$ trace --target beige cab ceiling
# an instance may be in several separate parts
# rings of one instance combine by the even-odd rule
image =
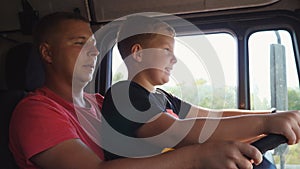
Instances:
[[[76,8],[80,9],[81,14],[94,22],[108,22],[130,14],[144,12],[157,12],[171,14],[201,13],[206,13],[218,11],[233,11],[232,9],[254,10],[277,9],[285,9],[292,10],[300,8],[300,0],[26,0],[32,5],[33,9],[39,12],[39,16],[41,17],[46,14],[58,11],[72,11]],[[1,11],[0,20],[0,31],[18,30],[20,27],[18,13],[23,11],[21,3],[21,0],[1,0],[0,11]]]
[[[157,12],[171,14],[177,14],[194,13],[215,11],[246,8],[264,6],[276,3],[281,0],[162,0],[108,0],[92,0],[93,7],[92,9],[94,12],[96,22],[110,21],[130,14],[144,12]]]

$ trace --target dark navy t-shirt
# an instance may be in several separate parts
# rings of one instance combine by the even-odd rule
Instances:
[[[161,89],[157,89],[155,93],[151,93],[137,83],[129,81],[122,81],[115,84],[106,92],[102,108],[102,114],[105,119],[108,123],[111,126],[118,132],[130,137],[136,137],[136,132],[142,125],[146,123],[152,118],[156,115],[162,112],[170,113],[179,118],[185,118],[190,109],[191,105],[185,102]],[[120,157],[107,152],[105,152],[107,159],[114,159]],[[103,139],[109,139],[104,134]]]

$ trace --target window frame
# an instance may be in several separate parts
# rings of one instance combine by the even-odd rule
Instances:
[[[300,17],[290,11],[266,11],[268,12],[247,13],[223,15],[209,16],[202,16],[198,14],[188,14],[178,15],[178,17],[182,17],[192,23],[205,33],[228,33],[235,37],[237,42],[238,67],[237,68],[238,74],[237,81],[237,108],[242,109],[251,109],[250,98],[250,88],[249,65],[249,60],[248,41],[251,34],[258,31],[262,31],[278,29],[284,29],[290,32],[293,42],[295,56],[295,60],[298,77],[300,77],[300,57],[299,53],[300,35],[300,31],[295,31],[300,29]],[[97,79],[95,91],[104,94],[111,84],[112,74],[111,50],[106,56],[108,60],[104,65],[99,67],[98,72],[100,78]],[[179,35],[191,34],[191,32],[185,32],[184,28],[175,28]],[[99,85],[103,87],[98,88],[96,86]]]

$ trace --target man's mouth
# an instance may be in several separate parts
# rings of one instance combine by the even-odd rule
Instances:
[[[93,69],[95,68],[94,64],[88,64],[86,65],[82,65],[86,68]]]

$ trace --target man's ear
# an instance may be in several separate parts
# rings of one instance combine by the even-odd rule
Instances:
[[[52,54],[50,45],[48,43],[44,42],[45,43],[41,43],[39,47],[40,52],[43,60],[45,60],[46,63],[52,63]]]
[[[139,44],[134,44],[131,48],[131,50],[132,56],[135,61],[140,62],[142,61],[142,51],[143,49],[141,45]]]

